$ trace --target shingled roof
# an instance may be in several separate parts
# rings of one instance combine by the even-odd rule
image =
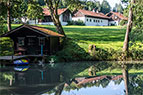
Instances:
[[[49,10],[47,8],[43,8],[43,12],[45,16],[47,16],[51,15]],[[66,11],[67,9],[68,8],[64,8],[62,9],[58,9],[58,15],[60,15]]]
[[[117,16],[121,19],[123,20],[127,20],[129,19],[122,14],[123,13],[115,12],[111,12],[107,14],[105,15],[107,15],[111,13]]]
[[[110,18],[102,13],[97,13],[92,11],[84,10],[80,10],[77,12],[79,12],[86,16],[90,16],[100,18],[108,19]],[[75,16],[76,18],[76,15]]]
[[[31,25],[24,24],[10,31],[5,34],[1,35],[1,37],[8,37],[8,35],[22,28],[27,28],[39,33],[40,33],[46,36],[51,36],[60,37],[64,37],[64,35],[62,35],[53,31],[46,28],[32,25]]]

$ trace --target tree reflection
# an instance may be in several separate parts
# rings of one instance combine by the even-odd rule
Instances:
[[[47,92],[49,94],[53,93],[56,95],[61,95],[61,94],[63,90],[67,91],[74,90],[79,90],[82,88],[89,88],[94,86],[97,87],[107,88],[111,81],[114,82],[115,85],[120,85],[121,82],[124,81],[125,87],[125,94],[128,95],[143,95],[143,75],[136,74],[134,75],[127,72],[132,68],[137,69],[141,69],[143,66],[141,65],[137,65],[115,64],[111,64],[99,62],[100,63],[91,62],[91,63],[84,62],[86,63],[75,63],[69,64],[65,63],[61,65],[57,64],[53,67],[42,68],[37,66],[38,67],[31,67],[28,71],[24,72],[16,72],[12,71],[8,72],[0,72],[0,79],[1,81],[0,86],[10,87],[14,87],[16,88],[15,91],[15,92],[19,93],[23,93],[25,92],[20,92],[20,90],[23,91],[22,88],[23,90],[22,86],[26,86],[24,87],[29,89],[26,91],[30,93],[32,92],[33,89],[34,94],[37,93],[35,94],[39,93],[39,95]],[[98,75],[97,71],[101,71],[105,69],[111,70],[115,68],[120,68],[121,71],[122,69],[122,75],[115,75],[117,74],[111,75]],[[91,72],[91,76],[89,76],[75,77],[80,73],[85,71],[86,69],[88,75],[89,71]],[[4,93],[7,93],[3,90],[0,90],[0,92],[3,92],[3,94],[1,95],[5,95]],[[32,86],[34,88],[31,88],[31,84]],[[49,84],[51,85],[53,86],[49,86]],[[38,91],[34,90],[35,89],[38,89],[36,90]],[[20,87],[18,88],[15,87]],[[90,71],[89,69],[90,67]]]
[[[123,67],[123,76],[125,87],[125,91],[126,95],[129,95],[129,82],[128,73],[128,69],[126,65],[121,66]]]

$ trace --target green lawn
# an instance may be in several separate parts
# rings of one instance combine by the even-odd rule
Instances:
[[[124,39],[126,28],[122,26],[63,26],[65,32],[68,38],[69,38],[73,39],[69,41],[68,40],[63,50],[55,56],[61,57],[57,59],[63,59],[67,61],[74,61],[93,60],[114,60],[120,60]],[[137,44],[129,49],[131,49],[131,50],[129,54],[131,54],[130,55],[127,60],[141,60],[143,55],[142,53],[143,49],[142,47],[141,49],[139,44],[138,46]],[[96,48],[95,56],[92,57],[92,55],[87,55],[85,54],[89,51],[88,50],[89,45],[95,45],[97,49]],[[56,31],[56,30],[55,26],[43,25],[37,25],[39,26],[47,28],[51,30]],[[19,26],[21,24],[14,24],[13,23],[12,28],[15,28]],[[138,43],[142,45],[140,42]],[[134,50],[135,49],[137,50]]]
[[[120,26],[63,26],[65,32],[67,36],[67,37],[71,38],[77,42],[79,46],[80,46],[86,50],[87,52],[88,47],[90,44],[94,44],[99,48],[108,48],[121,49],[123,45],[124,38],[125,32],[125,28],[123,28]],[[43,25],[39,25],[39,26],[48,28],[49,29],[56,31],[54,26]],[[14,23],[13,28],[15,28],[20,25],[15,25]]]
[[[87,51],[88,50],[88,46],[91,44],[95,44],[98,48],[108,48],[121,49],[123,45],[124,38],[125,32],[125,28],[123,28],[119,26],[103,26],[105,27],[101,26],[63,26],[65,32],[67,36],[67,37],[71,38],[76,41],[79,46],[83,48]],[[54,26],[40,25],[38,26],[40,26],[48,28],[55,31],[55,27]]]

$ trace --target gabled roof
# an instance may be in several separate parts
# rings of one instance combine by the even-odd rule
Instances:
[[[115,12],[111,12],[107,14],[105,15],[107,15],[111,13],[117,16],[121,19],[123,20],[127,20],[129,19],[122,14],[123,13]]]
[[[80,10],[77,12],[79,12],[86,16],[90,16],[100,18],[108,19],[110,18],[102,13],[97,13],[92,11],[84,10]],[[75,15],[75,17],[76,17],[76,16]]]
[[[47,16],[51,15],[49,10],[47,8],[43,8],[43,12],[45,16]],[[62,9],[58,9],[58,15],[60,15],[66,11],[67,9],[68,8],[64,8]]]
[[[10,31],[5,34],[1,35],[1,37],[8,37],[9,35],[10,34],[22,28],[27,28],[39,33],[46,36],[51,36],[60,37],[64,37],[64,35],[62,35],[53,31],[43,27],[36,26],[24,24],[25,25],[22,25]]]

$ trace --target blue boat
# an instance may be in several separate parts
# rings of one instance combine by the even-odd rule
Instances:
[[[13,63],[16,65],[28,65],[29,64],[28,60],[24,59],[18,59],[20,60],[15,60]]]
[[[20,72],[27,71],[29,67],[30,66],[17,66],[13,68],[15,69],[13,70],[18,71],[22,71]]]

